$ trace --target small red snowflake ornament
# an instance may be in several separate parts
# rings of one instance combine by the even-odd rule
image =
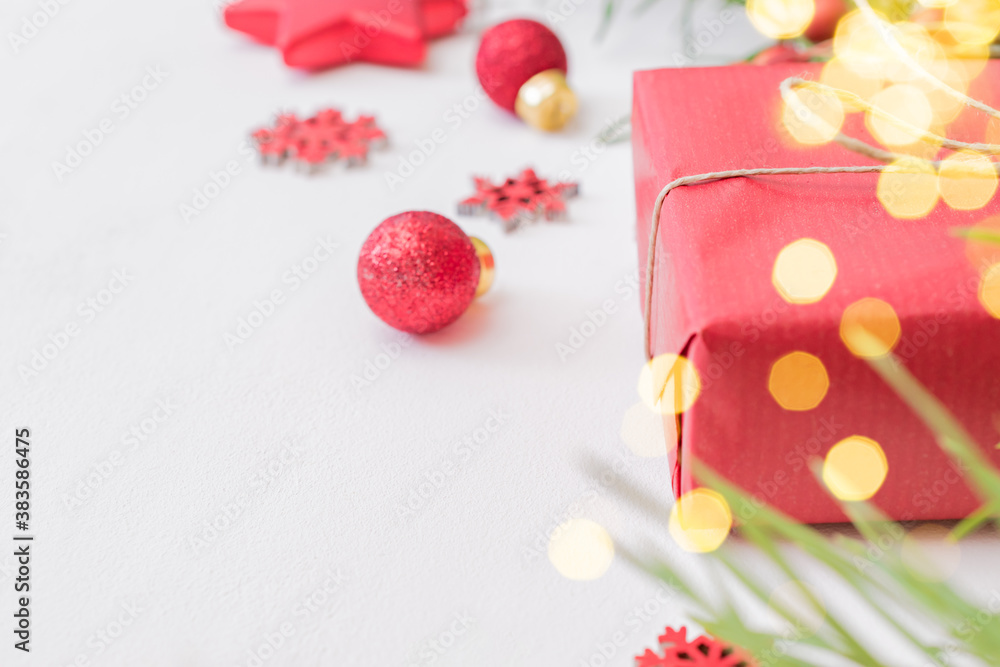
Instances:
[[[339,110],[326,109],[309,118],[301,119],[294,114],[280,114],[273,127],[257,129],[251,136],[264,162],[280,164],[287,158],[312,170],[318,169],[320,165],[340,160],[351,166],[365,162],[370,148],[384,145],[387,138],[371,116],[359,116],[356,121],[347,122]]]
[[[687,641],[687,630],[684,626],[678,630],[668,627],[659,638],[661,654],[655,653],[648,648],[643,655],[636,657],[635,667],[754,667],[752,660],[740,649],[725,644],[707,636],[700,636],[691,641]]]
[[[459,215],[472,215],[487,214],[503,222],[505,231],[509,232],[526,223],[543,217],[547,220],[564,219],[566,214],[566,199],[577,195],[579,191],[578,183],[565,182],[553,183],[538,177],[531,168],[522,171],[518,177],[506,179],[501,185],[495,185],[490,179],[474,177],[476,193],[458,204]]]

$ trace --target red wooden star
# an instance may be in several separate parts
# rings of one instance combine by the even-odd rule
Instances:
[[[416,65],[423,61],[426,51],[425,40],[446,34],[454,30],[467,11],[465,0],[239,0],[225,9],[224,16],[226,24],[233,29],[249,34],[263,43],[276,46],[282,51],[286,65],[308,69],[318,69],[356,61],[401,66]]]
[[[686,628],[682,627],[678,630],[668,627],[659,638],[661,654],[655,653],[648,648],[643,655],[636,657],[635,667],[753,667],[754,663],[742,650],[727,645],[713,638],[706,636],[700,636],[688,642]]]
[[[500,220],[508,232],[527,222],[532,221],[541,216],[548,220],[561,219],[565,217],[566,210],[565,199],[578,194],[578,183],[558,183],[550,184],[547,180],[538,178],[533,169],[525,169],[518,177],[506,179],[501,185],[494,185],[489,179],[474,177],[476,193],[458,204],[459,215],[474,215],[486,213]]]
[[[307,119],[299,119],[295,114],[281,114],[276,120],[274,127],[257,129],[252,135],[264,162],[281,162],[288,157],[313,169],[325,162],[343,160],[349,165],[365,162],[370,145],[384,143],[385,135],[371,116],[361,116],[353,122],[347,122],[338,110],[326,109]]]

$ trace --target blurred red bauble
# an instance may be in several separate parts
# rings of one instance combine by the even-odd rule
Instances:
[[[483,34],[476,59],[476,72],[484,91],[499,106],[517,114],[530,124],[541,129],[554,130],[565,124],[576,111],[576,98],[566,84],[567,60],[565,51],[557,36],[547,27],[533,20],[515,19],[493,26]]]
[[[809,54],[799,49],[792,44],[785,42],[781,42],[761,51],[751,58],[750,63],[754,65],[767,65],[790,62],[807,62],[811,59]]]
[[[805,31],[804,36],[815,43],[827,40],[833,37],[840,18],[846,14],[849,9],[845,0],[815,0],[815,12],[813,20]]]
[[[476,296],[486,291],[492,279],[493,259],[484,243],[468,236],[454,223],[441,215],[424,211],[410,211],[387,218],[373,230],[361,248],[357,271],[360,289],[367,304],[378,317],[394,328],[414,334],[432,333],[452,323],[465,311]]]

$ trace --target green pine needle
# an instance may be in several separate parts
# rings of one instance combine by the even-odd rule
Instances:
[[[1000,616],[982,613],[980,607],[944,583],[928,581],[909,569],[899,553],[906,528],[888,519],[872,504],[861,502],[840,502],[862,539],[839,535],[830,538],[766,505],[741,524],[736,531],[759,551],[773,568],[792,581],[799,579],[796,569],[778,545],[784,544],[809,556],[814,565],[821,564],[868,605],[868,611],[878,616],[896,637],[884,637],[880,644],[904,645],[933,664],[955,660],[956,655],[943,656],[946,647],[923,640],[913,624],[927,621],[940,630],[950,652],[983,665],[1000,665]],[[774,611],[795,629],[807,623],[796,610],[769,601],[772,583],[734,557],[730,543],[725,545],[706,557],[721,565],[735,583],[721,592],[722,604],[713,608],[692,581],[661,560],[643,561],[630,556],[630,560],[671,586],[692,604],[692,615],[709,633],[782,667],[806,667],[812,664],[797,647],[843,657],[855,665],[867,667],[880,664],[871,645],[850,634],[850,620],[826,609],[804,588],[805,601],[815,612],[826,612],[823,624],[815,634],[797,638],[790,651],[774,652],[774,647],[787,638],[750,627],[731,599],[737,591]],[[960,539],[990,521],[1000,521],[1000,473],[953,415],[890,355],[866,360],[937,436],[942,449],[965,473],[983,502],[982,507],[956,526],[950,539]],[[752,497],[695,460],[694,475],[725,498],[731,507],[743,507]],[[979,230],[959,230],[959,234],[1000,244],[1000,235]],[[850,333],[860,343],[873,342],[869,333],[862,330]],[[880,548],[880,558],[869,557],[871,545],[893,545],[888,549]],[[899,618],[899,610],[906,610],[913,617],[909,620]],[[813,471],[821,481],[819,461]]]

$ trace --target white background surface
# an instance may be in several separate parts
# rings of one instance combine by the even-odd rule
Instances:
[[[13,428],[32,428],[34,497],[33,651],[29,658],[11,649],[12,555],[0,548],[1,665],[243,665],[286,622],[294,630],[267,665],[599,665],[615,632],[625,638],[606,664],[626,665],[668,625],[686,622],[680,601],[659,602],[657,586],[619,559],[601,580],[584,584],[563,579],[545,558],[546,535],[571,513],[598,521],[627,543],[671,550],[662,519],[617,492],[630,484],[669,505],[666,459],[636,457],[618,436],[643,361],[638,295],[623,286],[636,275],[631,148],[617,143],[591,162],[579,152],[607,123],[630,112],[631,70],[673,64],[680,45],[676,0],[664,0],[641,20],[622,14],[603,43],[593,41],[601,3],[586,0],[556,27],[564,37],[582,113],[560,136],[541,136],[485,102],[457,128],[444,115],[478,91],[472,68],[478,31],[503,17],[544,12],[544,6],[498,7],[473,16],[462,33],[433,43],[423,69],[405,70],[355,65],[311,76],[285,69],[278,53],[225,29],[209,1],[71,1],[15,54],[6,36],[38,9],[37,2],[16,0],[2,8],[3,123],[0,127],[0,310],[4,312],[0,516],[11,515]],[[355,284],[356,253],[369,231],[385,217],[410,208],[452,214],[477,173],[499,179],[527,166],[545,176],[569,169],[582,186],[567,223],[540,224],[506,236],[492,220],[455,217],[465,230],[489,242],[499,267],[495,288],[452,327],[436,335],[411,340],[386,327],[368,311]],[[263,168],[240,151],[241,141],[280,109],[307,114],[326,106],[375,114],[392,141],[364,167],[307,177],[290,168]],[[448,140],[394,192],[383,174],[439,127]],[[562,361],[555,346],[609,298],[618,308],[577,353]],[[114,128],[74,172],[57,179],[51,166],[106,117]],[[962,575],[986,590],[1000,582],[990,565],[995,545],[978,541],[965,548]],[[275,288],[286,299],[244,344],[231,349],[223,339]],[[241,172],[187,225],[178,210],[234,159]],[[744,55],[762,44],[742,18],[708,49],[720,60]],[[314,251],[319,236],[340,246],[296,291],[282,276]],[[75,323],[81,331],[34,377],[18,372],[58,332]],[[150,66],[169,74],[126,118],[114,101],[140,83]],[[96,318],[79,309],[123,269],[133,279]],[[503,414],[502,426],[470,456],[458,446],[493,414]],[[449,462],[457,468],[407,516],[398,509]],[[401,343],[399,356],[361,388],[355,381],[393,343]],[[100,633],[114,632],[125,608],[135,615],[119,638],[106,645]],[[158,401],[171,405],[171,415],[152,426]],[[450,642],[455,619],[467,619],[469,628]],[[127,435],[145,422],[149,434],[139,443]],[[850,604],[826,590],[829,604]]]

